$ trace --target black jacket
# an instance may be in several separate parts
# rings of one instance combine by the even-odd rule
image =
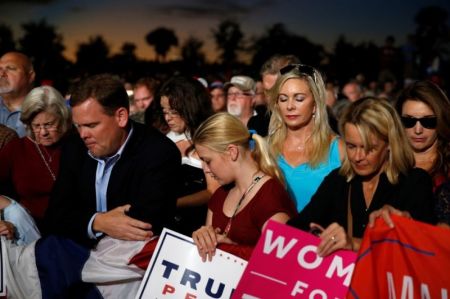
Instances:
[[[181,159],[179,151],[173,142],[155,129],[133,122],[133,132],[120,158],[112,170],[107,189],[107,211],[129,203],[131,207],[128,216],[150,223],[155,234],[159,234],[163,226],[167,225],[174,210],[177,196],[179,192]],[[88,237],[88,223],[96,211],[96,201],[95,182],[97,162],[87,154],[87,149],[79,136],[74,136],[65,145],[62,150],[59,175],[52,192],[45,220],[46,230],[51,234],[61,235],[72,239],[83,245],[92,246],[98,242]]]
[[[416,168],[410,170],[407,175],[400,175],[398,184],[392,185],[388,180],[385,174],[381,174],[379,182],[369,207],[366,206],[362,188],[362,182],[360,177],[356,176],[351,182],[347,182],[345,177],[339,174],[340,167],[332,171],[323,181],[307,206],[294,218],[287,223],[304,230],[309,230],[309,223],[314,222],[320,224],[325,228],[332,223],[336,222],[347,230],[348,199],[349,187],[352,186],[351,191],[351,206],[353,230],[354,237],[361,238],[368,222],[368,217],[370,213],[381,208],[386,204],[388,204],[400,210],[408,211],[414,219],[430,223],[436,222],[433,210],[434,204],[431,178],[424,170]]]

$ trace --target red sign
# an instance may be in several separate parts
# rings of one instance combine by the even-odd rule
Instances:
[[[374,228],[366,230],[356,266],[350,290],[347,298],[352,299],[360,298],[369,299],[387,298],[394,299],[398,298],[407,299],[417,298],[426,299],[449,299],[450,277],[449,271],[450,265],[450,229],[433,226],[394,215],[393,220],[395,224],[395,228],[389,228],[382,219],[378,219]]]

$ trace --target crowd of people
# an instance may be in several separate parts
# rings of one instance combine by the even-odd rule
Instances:
[[[36,241],[36,252],[52,242],[70,240],[84,248],[93,248],[105,236],[122,240],[136,241],[149,240],[167,227],[192,237],[203,260],[211,260],[219,243],[253,247],[270,219],[308,231],[313,230],[320,236],[319,255],[325,256],[339,249],[358,250],[366,227],[379,215],[390,223],[389,213],[396,213],[429,223],[450,228],[449,176],[450,172],[450,101],[444,91],[433,82],[422,80],[407,85],[395,96],[363,88],[355,79],[338,90],[315,67],[302,64],[294,55],[274,55],[262,66],[260,79],[239,73],[223,81],[211,81],[178,75],[161,82],[153,78],[141,78],[128,92],[120,78],[110,74],[93,75],[77,82],[67,99],[51,86],[33,87],[35,74],[30,59],[22,53],[10,52],[0,57],[0,206],[3,212],[0,234],[23,246]],[[88,296],[89,288],[80,288],[73,294],[73,285],[66,284],[54,290],[54,296]]]

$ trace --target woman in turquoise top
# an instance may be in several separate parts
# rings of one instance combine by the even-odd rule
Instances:
[[[280,75],[275,85],[269,92],[271,116],[268,141],[274,154],[278,159],[278,163],[283,172],[289,192],[296,202],[298,211],[302,210],[309,202],[311,198],[326,175],[341,165],[345,148],[343,143],[334,133],[329,126],[325,103],[326,93],[324,82],[320,73],[314,67],[298,64],[292,64],[280,69]]]

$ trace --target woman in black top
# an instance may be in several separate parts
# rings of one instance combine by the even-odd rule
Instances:
[[[196,79],[180,76],[174,76],[165,82],[162,86],[159,92],[159,98],[160,104],[164,118],[170,130],[167,136],[176,144],[182,155],[181,177],[183,186],[176,203],[177,210],[173,220],[172,229],[189,236],[199,227],[204,224],[204,220],[207,212],[207,204],[212,194],[220,185],[213,178],[205,175],[202,169],[202,163],[194,149],[192,143],[191,138],[201,123],[213,114],[210,97],[204,86]]]
[[[433,208],[432,185],[431,179],[425,171],[414,167],[414,156],[401,124],[400,120],[393,107],[386,101],[375,98],[365,98],[351,104],[340,118],[340,130],[346,145],[346,153],[342,167],[331,172],[324,180],[311,201],[297,217],[289,221],[289,224],[304,229],[317,228],[321,231],[320,236],[322,240],[318,247],[318,255],[325,256],[338,249],[349,249],[358,250],[370,213],[388,204],[398,209],[408,211],[413,218],[421,221],[434,222]]]

